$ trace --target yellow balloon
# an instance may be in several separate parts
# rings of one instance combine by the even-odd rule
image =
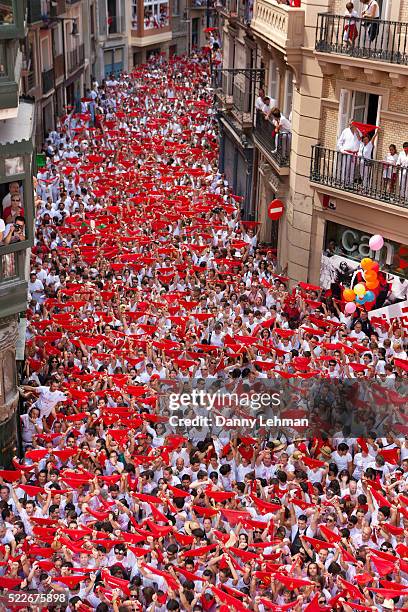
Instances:
[[[363,258],[360,264],[362,269],[367,271],[368,269],[369,271],[372,267],[374,262],[373,261],[371,258]]]
[[[365,295],[366,291],[366,287],[361,283],[357,283],[359,284],[355,285],[354,290],[355,294],[360,298],[361,298]]]

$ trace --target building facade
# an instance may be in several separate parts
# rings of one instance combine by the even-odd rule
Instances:
[[[27,291],[26,270],[27,250],[33,245],[34,229],[34,212],[32,174],[35,128],[35,120],[34,103],[20,99],[23,56],[20,46],[27,35],[27,6],[23,0],[13,0],[1,6],[0,38],[0,198],[3,212],[10,202],[12,195],[20,198],[24,211],[24,217],[17,217],[14,224],[5,225],[2,220],[0,231],[0,458],[0,463],[4,466],[9,465],[12,457],[16,454],[14,446],[16,438],[18,398],[16,367],[16,352],[19,324],[19,314],[25,312],[27,305]]]
[[[251,14],[234,0],[223,4],[216,5],[219,21],[219,31],[222,39],[223,57],[222,67],[213,66],[213,79],[218,107],[219,123],[221,138],[220,169],[226,176],[235,193],[243,197],[243,205],[246,215],[252,215],[251,207],[254,185],[255,146],[253,129],[255,118],[255,103],[257,92],[264,79],[264,73],[254,35],[250,27]]]
[[[346,34],[349,23],[344,17],[344,3],[337,0],[302,0],[301,6],[286,6],[271,0],[255,0],[249,27],[243,23],[239,7],[228,7],[223,29],[223,67],[230,67],[232,61],[248,62],[248,49],[255,48],[256,67],[263,70],[263,88],[272,101],[291,122],[291,134],[276,137],[273,126],[262,113],[253,111],[253,120],[247,140],[254,143],[251,189],[246,195],[249,213],[262,222],[261,239],[277,248],[279,262],[292,281],[307,281],[324,286],[337,271],[330,269],[343,262],[343,267],[351,264],[362,254],[369,255],[368,238],[375,233],[383,235],[386,243],[382,252],[376,255],[385,270],[404,279],[408,268],[404,258],[408,252],[408,187],[405,167],[391,167],[389,145],[394,144],[399,154],[403,151],[403,143],[408,140],[408,113],[404,101],[407,94],[408,56],[405,50],[408,42],[408,0],[394,3],[390,0],[380,2],[380,18],[373,24],[358,18],[350,35]],[[371,127],[370,138],[374,135],[372,155],[368,157],[368,150],[352,155],[341,150],[340,137],[351,121]],[[274,197],[283,200],[285,211],[280,221],[271,222],[267,216],[267,205]],[[229,179],[231,175],[225,150],[228,145],[225,136],[221,161]],[[337,254],[329,266],[325,253],[331,244]],[[247,91],[252,93],[259,84],[253,78]],[[221,120],[224,124],[225,101],[220,100]],[[234,187],[246,192],[232,174]],[[357,10],[361,11],[363,4],[358,2]]]
[[[24,43],[23,75],[22,88],[25,95],[35,99],[36,115],[36,144],[40,148],[46,133],[55,127],[56,117],[64,114],[67,108],[77,105],[90,83],[90,65],[91,25],[89,0],[28,0],[28,33]]]
[[[124,0],[106,0],[98,1],[92,0],[90,7],[91,53],[91,72],[93,77],[99,82],[113,74],[117,76],[122,72],[128,70],[128,60],[129,54],[128,50],[127,15],[127,2]]]

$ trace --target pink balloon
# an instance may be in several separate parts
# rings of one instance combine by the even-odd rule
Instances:
[[[380,235],[374,235],[370,238],[369,243],[370,248],[374,251],[378,251],[382,248],[384,244],[384,240],[382,236]]]
[[[353,302],[347,302],[345,306],[345,311],[347,314],[351,314],[355,312],[356,308],[356,304]]]

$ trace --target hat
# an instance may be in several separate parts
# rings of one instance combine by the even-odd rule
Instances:
[[[273,452],[276,452],[281,450],[285,447],[285,443],[279,440],[275,439],[276,440],[272,440],[272,444],[274,445]]]
[[[320,450],[320,454],[321,454],[327,457],[330,457],[332,452],[331,448],[328,446],[322,446],[322,447]]]
[[[199,529],[201,528],[200,524],[196,521],[186,521],[184,524],[184,530],[186,534],[191,535],[192,535],[192,531],[196,530],[194,529]]]
[[[393,610],[395,609],[395,605],[393,599],[385,599],[381,605],[382,605],[383,610]]]

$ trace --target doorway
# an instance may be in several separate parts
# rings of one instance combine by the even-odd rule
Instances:
[[[381,96],[363,91],[353,91],[342,89],[340,93],[338,138],[343,130],[348,126],[350,121],[356,121],[362,123],[379,126],[381,102]]]

